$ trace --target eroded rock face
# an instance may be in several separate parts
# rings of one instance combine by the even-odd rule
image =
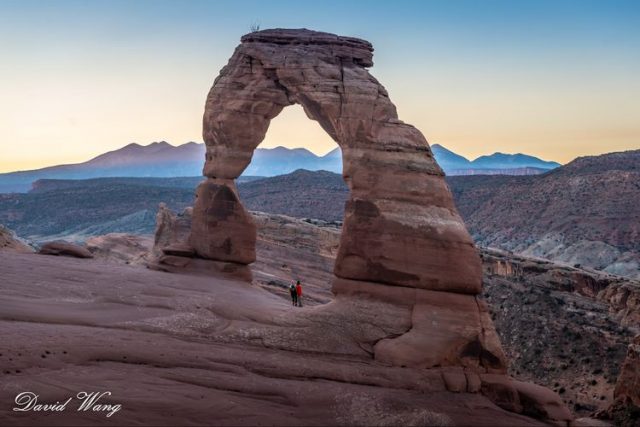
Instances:
[[[197,189],[191,229],[190,243],[196,254],[205,259],[233,262],[246,265],[255,261],[256,227],[250,215],[240,203],[233,180],[222,180],[209,178],[200,184]]]
[[[191,256],[194,252],[188,242],[189,237],[191,233],[192,221],[192,208],[188,207],[182,213],[177,215],[173,212],[162,202],[156,215],[156,227],[153,248],[153,257],[157,258],[162,255],[164,250],[173,251],[174,254],[182,249],[186,256]]]
[[[93,254],[85,247],[69,242],[58,240],[60,241],[53,241],[44,243],[38,252],[39,254],[44,255],[65,256],[79,258],[93,258]]]
[[[23,253],[30,253],[34,252],[33,248],[32,248],[18,238],[13,231],[0,224],[0,251],[9,251]]]
[[[614,401],[607,409],[597,412],[595,417],[611,420],[615,426],[637,426],[640,415],[640,335],[635,337],[629,345],[626,357],[622,365],[620,374],[617,380],[614,392]]]
[[[112,262],[133,265],[146,265],[149,250],[152,245],[152,240],[148,237],[122,233],[110,233],[105,235],[90,237],[86,242],[86,247],[96,259],[100,259]]]
[[[256,233],[236,198],[232,197],[233,182],[249,164],[254,150],[263,139],[271,120],[287,106],[296,103],[301,105],[310,119],[316,120],[341,147],[343,154],[343,174],[351,192],[347,205],[343,232],[334,273],[341,278],[440,291],[477,294],[481,286],[480,260],[453,202],[451,194],[426,140],[416,128],[400,121],[386,90],[365,68],[373,65],[371,44],[363,40],[306,30],[265,30],[246,35],[216,80],[207,98],[203,124],[203,134],[207,147],[204,175],[210,179],[198,189],[191,242],[199,257],[243,263],[253,262],[251,234]],[[216,206],[216,198],[224,199],[225,208]]]
[[[617,381],[614,395],[616,399],[627,399],[633,404],[640,407],[640,335],[638,335],[629,346],[627,356],[622,367],[621,373]]]

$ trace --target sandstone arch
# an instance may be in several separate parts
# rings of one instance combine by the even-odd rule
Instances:
[[[473,243],[456,209],[440,168],[436,163],[426,140],[415,127],[401,122],[386,90],[366,69],[373,65],[371,44],[363,40],[307,30],[265,30],[245,35],[230,60],[217,77],[207,98],[203,122],[203,135],[207,148],[206,161],[203,172],[207,179],[198,187],[189,242],[198,257],[247,265],[255,260],[255,225],[239,200],[234,181],[249,164],[254,150],[264,138],[270,122],[284,107],[296,103],[300,104],[310,119],[316,120],[341,147],[343,154],[343,175],[351,191],[347,205],[339,253],[335,265],[334,293],[346,292],[355,285],[349,281],[363,281],[404,287],[475,295],[481,290],[481,264]]]
[[[249,164],[253,151],[263,139],[270,122],[286,106],[298,102],[312,120],[317,120],[343,149],[343,175],[350,188],[338,256],[334,267],[333,301],[310,310],[284,310],[269,318],[268,325],[253,325],[248,332],[240,323],[224,327],[219,336],[227,342],[252,340],[272,349],[376,361],[374,366],[415,369],[416,380],[410,385],[421,390],[482,393],[504,409],[521,413],[527,411],[554,420],[568,421],[572,417],[557,395],[540,387],[515,381],[506,376],[507,362],[485,303],[480,298],[482,272],[480,260],[425,138],[417,129],[400,121],[385,89],[365,69],[372,65],[372,47],[367,41],[306,30],[266,30],[246,35],[215,81],[206,102],[203,126],[207,149],[203,183],[198,186],[194,208],[177,217],[164,208],[159,211],[156,235],[156,259],[150,267],[166,271],[189,271],[194,274],[229,273],[237,286],[238,279],[250,281],[251,272],[247,265],[255,260],[256,226],[238,198],[235,180]],[[393,370],[384,382],[403,370]]]

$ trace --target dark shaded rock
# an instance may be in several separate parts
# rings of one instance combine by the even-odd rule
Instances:
[[[45,255],[65,256],[79,258],[93,258],[93,254],[86,248],[82,246],[64,241],[52,241],[44,244],[39,248],[38,254]]]

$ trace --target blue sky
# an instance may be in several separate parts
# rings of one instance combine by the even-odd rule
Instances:
[[[144,144],[161,139],[177,144],[192,140],[201,141],[201,119],[205,96],[220,68],[225,64],[242,35],[256,22],[263,28],[308,28],[365,38],[376,47],[372,72],[389,91],[402,119],[420,128],[431,143],[439,143],[471,158],[496,151],[528,153],[563,162],[578,156],[640,147],[640,1],[314,1],[0,1],[0,169],[6,171],[79,161],[134,141]],[[332,148],[332,141],[298,109],[290,107],[274,121],[264,145],[304,146],[322,154]]]

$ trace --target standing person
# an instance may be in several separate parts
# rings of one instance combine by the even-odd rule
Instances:
[[[295,306],[297,306],[297,291],[296,287],[292,282],[289,288],[289,289],[292,301],[292,305]]]
[[[296,288],[297,302],[299,307],[302,307],[302,287],[300,281],[298,280],[296,284]]]

